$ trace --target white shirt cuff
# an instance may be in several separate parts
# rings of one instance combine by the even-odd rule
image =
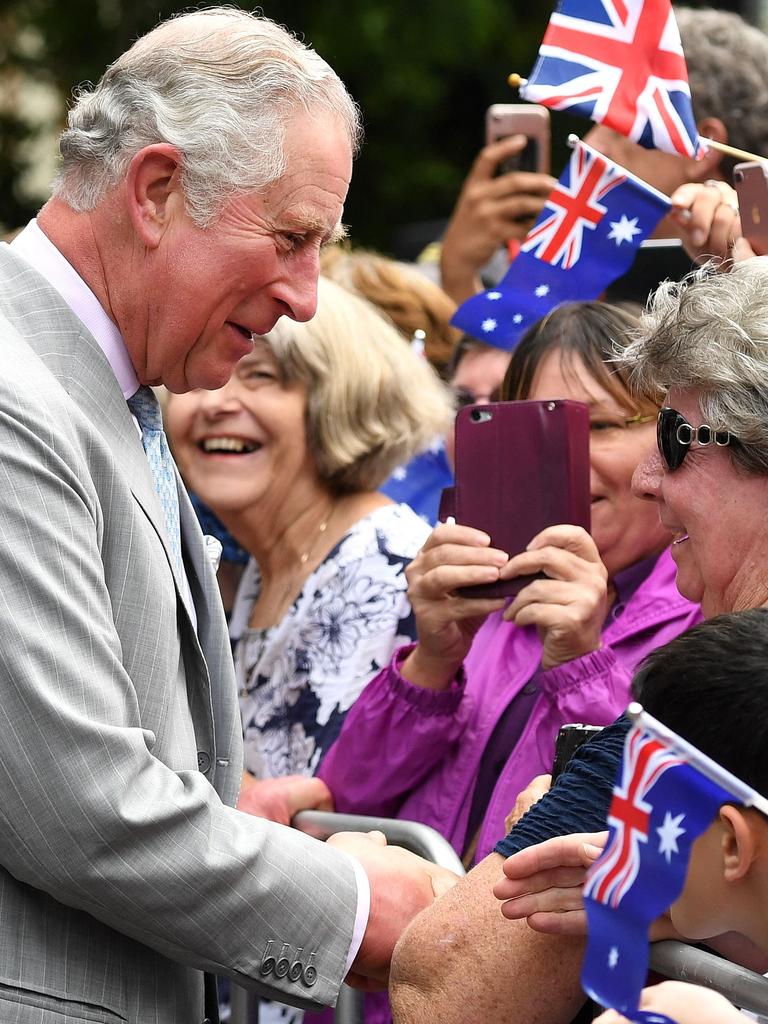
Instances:
[[[362,865],[354,856],[347,854],[353,866],[357,887],[357,908],[352,938],[347,957],[345,975],[348,973],[358,953],[366,931],[370,910],[370,883]]]

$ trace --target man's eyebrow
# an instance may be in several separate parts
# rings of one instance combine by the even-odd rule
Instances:
[[[348,235],[348,229],[346,225],[339,223],[334,228],[326,239],[323,240],[321,247],[331,246],[339,243],[345,239]]]
[[[326,221],[323,221],[309,213],[305,213],[300,210],[292,210],[290,216],[286,217],[285,224],[287,230],[307,234],[320,235],[322,246],[336,244],[346,238],[348,233],[347,227],[340,222],[329,231]]]

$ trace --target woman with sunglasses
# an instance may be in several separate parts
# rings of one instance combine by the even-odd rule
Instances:
[[[636,340],[626,347],[622,361],[616,364],[635,392],[650,396],[664,406],[658,417],[657,443],[643,458],[632,479],[634,495],[654,509],[671,535],[677,588],[689,600],[699,602],[706,617],[768,604],[768,259],[749,259],[723,274],[704,268],[682,284],[666,283],[655,293]],[[529,920],[505,920],[490,889],[502,876],[502,859],[548,839],[603,830],[629,723],[622,717],[577,751],[565,773],[451,894],[422,916],[400,944],[393,968],[395,1005],[404,1011],[397,1018],[409,1024],[427,1000],[436,1016],[435,992],[448,991],[467,976],[467,958],[472,958],[472,993],[465,993],[474,1020],[474,997],[494,1007],[513,997],[521,1007],[539,1004],[541,987],[547,985],[547,1024],[568,1024],[584,999],[579,982],[584,939],[565,934],[574,899],[565,859],[555,876],[543,873],[519,880],[527,914],[540,912]],[[429,947],[450,925],[453,939],[449,957],[429,960],[416,952]],[[470,952],[482,944],[482,963]],[[570,846],[565,840],[556,846],[566,855]],[[559,934],[537,933],[542,925]],[[408,994],[423,989],[418,999]],[[653,937],[666,937],[659,928]]]
[[[653,442],[657,406],[651,401],[636,402],[629,396],[625,375],[611,364],[617,342],[625,342],[638,321],[624,310],[587,301],[558,307],[524,336],[513,355],[503,387],[505,398],[572,399],[589,404],[592,511],[592,537],[579,527],[564,525],[548,529],[533,540],[527,552],[511,557],[490,547],[488,535],[461,525],[439,524],[408,570],[409,595],[416,618],[419,643],[403,648],[363,692],[320,770],[340,811],[401,816],[430,824],[445,835],[468,863],[485,856],[505,832],[504,818],[532,777],[551,768],[557,731],[566,722],[610,723],[625,708],[632,671],[647,652],[684,630],[698,618],[698,609],[677,594],[669,548],[672,536],[649,505],[632,496],[630,486],[634,467]],[[507,608],[504,601],[460,597],[456,590],[470,584],[537,573],[547,576],[527,585]],[[372,769],[361,774],[360,762]]]

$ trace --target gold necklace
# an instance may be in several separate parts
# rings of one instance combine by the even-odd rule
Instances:
[[[310,547],[300,554],[296,568],[291,572],[286,573],[282,586],[278,586],[276,594],[269,603],[281,613],[269,626],[261,626],[257,628],[270,628],[283,619],[287,611],[283,607],[288,601],[288,607],[293,602],[288,600],[296,595],[297,587],[299,594],[308,575],[303,571],[316,550],[321,538],[326,532],[336,510],[336,506],[332,505],[329,512],[321,522],[314,535]],[[259,602],[258,598],[251,612],[250,621],[251,627],[256,614]],[[267,613],[267,618],[274,618]]]
[[[333,513],[332,511],[321,523],[317,531],[311,547],[300,555],[299,561],[300,565],[304,566],[323,535],[326,531],[328,524]]]

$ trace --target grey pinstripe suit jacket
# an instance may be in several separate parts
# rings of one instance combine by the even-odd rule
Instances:
[[[198,623],[196,634],[181,600],[167,552],[163,521],[138,433],[108,363],[97,343],[41,276],[4,246],[0,248],[0,923],[0,1022],[47,1024],[81,1021],[192,1024],[203,1020],[202,970],[223,973],[267,995],[308,1006],[333,1001],[343,973],[357,903],[354,876],[347,858],[294,832],[232,811],[241,773],[240,725],[228,643],[213,572],[186,495],[180,494],[185,557]]]

